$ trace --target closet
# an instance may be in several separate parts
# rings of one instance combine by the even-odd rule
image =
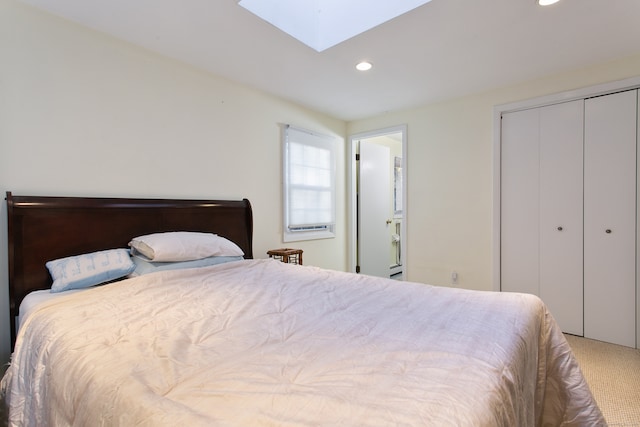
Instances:
[[[637,193],[638,93],[636,89],[590,97],[503,113],[501,120],[500,156],[500,287],[502,291],[524,292],[538,295],[544,301],[564,332],[631,347],[637,347],[636,292]]]

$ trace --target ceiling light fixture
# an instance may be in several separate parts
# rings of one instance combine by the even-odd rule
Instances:
[[[400,0],[386,1],[352,0],[240,0],[239,5],[305,44],[320,52],[427,3],[432,0]]]
[[[554,4],[558,2],[560,0],[537,0],[537,3],[542,6],[546,6]]]
[[[360,71],[367,71],[371,69],[372,67],[372,63],[366,61],[362,61],[356,65],[356,69]]]

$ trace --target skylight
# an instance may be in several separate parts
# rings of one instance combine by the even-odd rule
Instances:
[[[431,1],[431,0],[273,0],[240,0],[239,5],[288,34],[319,52],[327,49]]]

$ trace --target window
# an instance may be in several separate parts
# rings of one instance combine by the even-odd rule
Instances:
[[[283,242],[318,239],[335,237],[335,185],[336,143],[334,138],[314,133],[287,125],[284,132],[284,227]]]

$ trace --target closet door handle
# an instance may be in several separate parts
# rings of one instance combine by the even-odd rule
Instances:
[[[606,228],[605,233],[609,234],[613,231],[611,229],[607,229]]]
[[[563,229],[563,227],[562,226],[558,226],[557,229],[558,231],[562,231]]]

